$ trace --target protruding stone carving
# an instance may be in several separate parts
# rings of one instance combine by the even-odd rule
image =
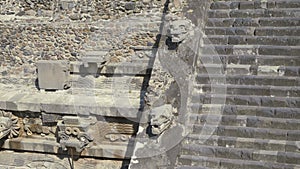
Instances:
[[[183,41],[187,38],[189,32],[192,26],[191,22],[188,20],[180,19],[178,20],[171,20],[169,24],[168,32],[167,36],[170,38],[171,38],[172,43],[179,43]]]
[[[108,58],[106,56],[108,52],[106,51],[87,51],[83,54],[82,58],[83,66],[86,68],[90,66],[92,64],[96,64],[98,69],[99,68],[100,68],[104,66],[104,65],[108,60]]]
[[[128,135],[113,133],[109,133],[111,134],[108,134],[104,137],[110,140],[111,142],[120,141],[128,141],[129,137]]]
[[[107,132],[104,137],[110,141],[111,142],[125,142],[129,140],[129,139],[135,132],[134,126],[131,124],[113,123],[109,123],[109,125],[110,131]]]
[[[42,126],[42,120],[39,118],[24,118],[23,121],[24,126],[24,130],[25,130],[27,135],[32,135],[33,133],[42,134],[47,134],[47,136],[50,132],[50,131],[47,126]]]
[[[150,114],[151,118],[150,124],[151,126],[151,130],[152,134],[157,135],[159,135],[165,131],[172,123],[173,117],[172,110],[172,105],[168,104],[158,107],[155,108],[151,110]]]
[[[18,121],[18,117],[14,116],[11,112],[8,112],[0,111],[0,140],[8,136],[8,138],[18,137],[17,136],[19,135],[19,131],[20,127]]]
[[[93,138],[90,133],[89,129],[90,125],[95,124],[96,120],[96,118],[83,118],[72,116],[65,116],[64,118],[63,116],[63,121],[59,121],[58,124],[59,129],[58,136],[59,134],[61,148],[64,150],[67,150],[67,148],[75,148],[76,152],[81,152],[92,140],[93,142]]]

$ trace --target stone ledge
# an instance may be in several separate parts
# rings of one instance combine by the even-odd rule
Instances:
[[[51,154],[59,154],[63,155],[64,154],[69,154],[66,152],[62,152],[64,151],[60,150],[60,144],[55,141],[49,141],[40,139],[20,138],[14,138],[16,139],[6,140],[4,143],[2,147],[3,149],[18,150],[34,152],[39,152]],[[126,152],[128,147],[128,145],[113,145],[109,144],[107,145],[103,145],[93,146],[86,149],[81,152],[81,156],[88,157],[101,157],[119,159],[126,159],[131,158],[126,156]]]

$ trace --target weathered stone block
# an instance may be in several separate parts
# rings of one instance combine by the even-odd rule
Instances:
[[[257,19],[249,18],[238,18],[237,20],[236,18],[233,24],[234,27],[251,26],[259,26],[258,21]]]
[[[275,151],[267,151],[261,150],[259,151],[253,152],[253,160],[260,161],[260,160],[267,161],[277,161],[277,153],[279,152]]]
[[[300,22],[299,18],[285,19],[277,19],[269,18],[271,19],[267,18],[269,19],[260,19],[259,22],[260,26],[270,26],[279,27],[283,27],[288,26],[286,27],[293,26],[300,26]]]
[[[215,2],[211,4],[210,9],[230,9],[230,7],[231,3],[229,2]]]
[[[70,87],[70,73],[68,61],[49,61],[44,60],[37,62],[38,72],[38,81],[39,87],[40,89],[53,90],[58,90],[65,89],[69,87]]]
[[[250,1],[250,2],[245,1],[247,2],[240,2],[240,9],[254,9],[254,2]]]
[[[228,18],[223,18],[221,19],[217,18],[219,19],[213,18],[209,18],[207,24],[207,26],[216,27],[222,27],[226,26],[231,27],[229,26],[233,25],[234,21],[234,19]]]

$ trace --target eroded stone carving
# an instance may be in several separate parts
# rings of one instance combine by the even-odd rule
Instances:
[[[32,135],[34,133],[40,134],[44,134],[48,135],[50,133],[50,129],[49,131],[48,127],[42,125],[42,119],[38,118],[24,118],[23,121],[24,126],[24,130],[25,130],[27,135]]]
[[[110,134],[105,135],[105,138],[109,139],[111,142],[120,141],[128,141],[129,140],[129,136],[127,135],[114,133],[110,133]]]
[[[60,139],[60,143],[61,147],[63,150],[67,150],[67,148],[75,148],[76,152],[81,152],[92,140],[93,142],[93,137],[91,136],[89,128],[90,126],[91,125],[96,123],[96,118],[91,117],[89,118],[83,118],[72,116],[65,116],[62,121],[59,121],[58,124],[59,130],[58,135]]]
[[[115,123],[111,123],[109,124],[110,130],[104,137],[110,141],[113,142],[124,142],[128,141],[131,136],[131,135],[135,133],[134,127],[130,124]]]
[[[172,43],[179,43],[183,41],[188,37],[188,33],[192,27],[192,23],[188,20],[180,19],[178,20],[171,20],[169,23],[168,32],[167,36],[170,38],[171,38]]]
[[[106,51],[85,51],[83,55],[81,61],[82,59],[82,63],[85,68],[89,67],[90,65],[95,64],[97,65],[97,68],[100,68],[104,66],[104,65],[108,60],[107,56],[106,56],[108,52]]]
[[[172,123],[173,117],[172,110],[172,105],[168,104],[158,107],[155,108],[151,110],[150,114],[151,118],[150,124],[151,126],[151,130],[152,134],[157,135],[159,135],[165,131]]]
[[[14,116],[11,112],[0,111],[0,139],[4,139],[7,135],[9,139],[10,138],[17,137],[19,135],[19,131],[20,127],[18,121],[18,117]]]

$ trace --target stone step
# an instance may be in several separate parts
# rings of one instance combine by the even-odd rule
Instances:
[[[279,66],[299,66],[300,64],[300,57],[296,56],[271,56],[264,55],[266,56],[252,55],[201,55],[200,59],[199,57],[201,63],[208,64],[239,64],[254,65],[261,66],[259,65]]]
[[[226,93],[230,95],[261,95],[259,96],[263,95],[273,97],[300,97],[300,87],[285,87],[279,86],[281,87],[275,86],[262,86],[242,85],[231,85],[231,84],[224,86],[225,85],[205,84],[203,85],[196,85],[195,88],[195,93],[201,94],[202,93],[218,94],[221,90],[222,91],[226,90]]]
[[[267,27],[209,27],[207,26],[204,31],[206,35],[240,35],[259,36],[300,36],[300,27],[273,27],[275,26]]]
[[[185,144],[196,144],[200,145],[205,143],[205,145],[212,146],[219,146],[231,148],[235,148],[260,150],[275,151],[292,152],[299,153],[299,141],[295,141],[275,140],[259,139],[255,138],[251,138],[231,137],[221,136],[211,135],[213,136],[207,135],[203,135],[191,134],[187,136],[183,142]]]
[[[177,166],[179,167],[175,167],[175,169],[210,169],[205,167],[199,166]]]
[[[226,94],[221,93],[223,94],[194,94],[192,97],[191,101],[192,103],[213,104],[219,104],[240,105],[256,106],[271,107],[285,107],[296,108],[300,108],[300,99],[297,97],[279,97],[261,96],[257,96],[251,95],[253,96],[247,95],[231,95],[224,93]]]
[[[238,0],[240,1],[232,0],[228,0],[224,1],[215,1],[211,4],[210,9],[261,9],[280,8],[299,8],[300,6],[300,2],[297,0],[290,0],[284,1],[280,0],[264,1],[244,1]]]
[[[224,55],[268,55],[283,56],[281,55],[288,56],[299,56],[300,54],[300,47],[298,46],[285,46],[265,45],[205,45],[200,48],[201,54],[206,55],[217,55],[215,54]]]
[[[193,155],[181,155],[178,160],[178,163],[184,167],[182,168],[185,169],[184,166],[191,166],[191,165],[195,168],[199,167],[200,169],[204,167],[220,169],[270,169],[272,168],[277,169],[281,168],[282,169],[295,169],[300,167],[300,165],[286,164],[274,162],[260,161],[242,160],[236,159],[220,158],[203,156]]]
[[[192,110],[190,111],[193,113],[199,114],[203,114],[220,115],[220,114],[225,115],[232,115],[236,116],[241,115],[247,116],[266,117],[274,118],[295,119],[300,119],[300,110],[299,108],[295,108],[269,107],[255,106],[235,105],[210,104],[193,103],[190,106]]]
[[[300,38],[298,37],[278,36],[280,37],[260,36],[250,36],[222,35],[211,35],[209,36],[208,36],[203,39],[204,43],[205,44],[228,45],[266,45],[285,46],[299,46],[300,44]]]
[[[277,27],[300,26],[300,18],[296,17],[284,17],[286,18],[279,17],[275,17],[273,18],[208,18],[208,22],[207,20],[206,26],[211,27]]]
[[[238,159],[243,160],[264,161],[292,164],[300,164],[300,153],[285,152],[277,151],[256,150],[250,149],[230,148],[226,147],[214,146],[201,145],[193,144],[183,144],[182,147],[181,154],[184,155],[188,155],[205,156],[210,157],[221,158]]]
[[[239,65],[229,64],[225,65],[221,64],[202,64],[198,66],[197,73],[202,74],[226,74],[233,75],[237,74],[242,75],[250,75],[251,73],[251,65]]]
[[[229,137],[223,136],[215,136],[217,135],[208,136],[202,135],[204,136],[193,134],[191,134],[187,136],[183,142],[185,144],[204,144],[210,146],[219,146],[231,148],[241,148],[259,150],[276,151],[289,152],[293,152],[300,153],[299,148],[298,146],[300,142],[298,141],[273,140],[260,139],[254,138]],[[209,138],[204,140],[203,138]]]
[[[299,77],[300,73],[300,66],[263,66],[259,65],[259,66],[254,65],[238,64],[200,64],[197,69],[197,73],[202,74],[208,74],[212,75],[212,74],[233,75],[250,75],[269,76],[292,76]]]
[[[298,36],[300,35],[300,31],[299,27],[284,27],[280,28],[278,27],[274,28],[276,27],[273,27],[269,28],[259,28],[255,29],[254,34],[256,36]]]
[[[300,78],[298,77],[294,77],[274,76],[266,76],[246,75],[230,75],[212,74],[198,74],[196,78],[196,83],[199,84],[220,84],[227,85],[231,84],[238,85],[244,85],[269,86],[300,86]]]
[[[207,125],[187,124],[186,127],[192,130],[190,134],[195,134],[199,135],[199,134],[204,137],[204,135],[213,135],[229,137],[234,137],[253,138],[259,139],[276,140],[297,141],[299,141],[300,134],[300,130],[285,130],[281,129],[265,128],[255,128],[251,127],[235,126],[213,125]]]
[[[208,17],[211,18],[246,18],[248,17],[253,18],[266,17],[264,18],[273,17],[299,17],[300,14],[300,10],[297,8],[289,8],[285,9],[223,9],[209,10],[208,13]]]
[[[200,74],[207,74],[211,75],[215,74],[226,75],[250,75],[269,76],[278,76],[295,77],[299,77],[300,73],[300,67],[292,66],[257,66],[253,65],[237,64],[200,64],[202,65],[198,66],[197,73]]]
[[[300,130],[300,120],[298,119],[285,119],[281,118],[259,117],[254,116],[236,115],[238,116],[232,115],[221,115],[223,114],[218,115],[208,114],[210,115],[204,114],[190,114],[189,117],[190,122],[195,124],[198,125],[222,125],[227,126],[225,125],[234,126],[252,127],[255,128],[270,128],[274,129],[295,130]]]

